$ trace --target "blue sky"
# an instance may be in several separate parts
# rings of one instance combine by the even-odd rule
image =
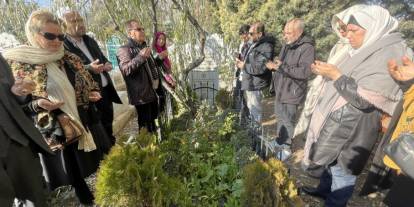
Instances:
[[[36,0],[34,1],[38,3],[40,7],[49,7],[50,5],[50,0]]]

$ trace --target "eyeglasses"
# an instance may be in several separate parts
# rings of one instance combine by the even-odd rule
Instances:
[[[338,25],[337,28],[338,31],[341,31],[346,32],[347,30],[347,26],[345,25]]]
[[[144,32],[146,30],[143,28],[135,28],[130,30],[135,30],[139,32]]]
[[[46,32],[39,32],[45,39],[53,41],[54,40],[57,38],[60,41],[64,41],[64,35],[62,34],[57,35],[52,33]]]

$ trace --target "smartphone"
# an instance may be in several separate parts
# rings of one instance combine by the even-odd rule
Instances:
[[[237,59],[241,59],[241,54],[237,52],[234,52],[233,55],[233,57]]]

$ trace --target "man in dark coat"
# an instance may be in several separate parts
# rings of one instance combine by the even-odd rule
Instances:
[[[245,125],[247,121],[249,113],[247,106],[246,100],[244,96],[244,92],[241,88],[242,83],[241,85],[242,80],[243,72],[241,69],[236,67],[235,77],[234,94],[235,108],[236,110],[240,110],[239,112],[240,120],[240,124]],[[249,37],[249,33],[250,25],[245,24],[240,27],[239,31],[239,35],[241,39],[241,43],[237,55],[236,59],[237,58],[243,62],[250,46]]]
[[[154,60],[151,56],[151,48],[146,45],[145,38],[145,31],[138,20],[130,20],[126,22],[126,27],[128,35],[128,42],[119,48],[117,55],[119,62],[120,69],[126,84],[130,104],[135,106],[138,114],[138,124],[140,129],[145,128],[150,132],[154,132],[156,129],[155,119],[157,119],[159,112],[159,107],[158,100],[161,88],[160,83],[160,74],[156,67]],[[159,54],[159,58],[163,59],[168,54],[166,53]]]
[[[252,43],[246,54],[244,61],[237,59],[236,66],[242,70],[242,81],[241,90],[245,90],[245,96],[252,120],[257,123],[261,123],[262,115],[262,108],[261,104],[262,96],[262,90],[270,85],[271,75],[271,71],[266,68],[266,63],[274,58],[274,48],[276,41],[275,37],[265,35],[265,28],[264,24],[259,22],[252,25],[249,30],[249,33]]]
[[[273,75],[272,83],[276,94],[275,107],[275,112],[278,119],[277,128],[278,135],[277,142],[282,145],[287,155],[290,154],[290,147],[295,125],[295,119],[298,107],[304,100],[306,96],[307,82],[311,75],[311,64],[315,61],[314,47],[312,39],[304,35],[304,23],[302,19],[295,18],[286,23],[284,31],[284,38],[286,43],[282,48],[279,55],[279,60],[267,63],[267,67],[275,71]]]
[[[112,144],[116,143],[113,134],[113,130],[112,126],[114,117],[113,103],[123,104],[122,103],[116,91],[108,72],[112,70],[111,64],[104,55],[100,49],[96,41],[84,33],[86,32],[83,19],[78,12],[72,11],[65,13],[64,18],[67,27],[66,30],[66,34],[64,44],[65,49],[79,56],[88,69],[95,81],[99,84],[101,93],[102,99],[97,102],[96,105],[101,114],[101,121],[108,135],[111,139]]]
[[[0,202],[1,206],[12,206],[14,198],[24,201],[28,204],[30,203],[36,206],[46,206],[45,182],[42,176],[42,169],[40,164],[40,160],[37,154],[39,152],[47,154],[53,154],[39,132],[34,126],[32,121],[26,115],[20,106],[21,98],[27,95],[31,92],[31,87],[27,87],[27,81],[19,80],[15,82],[6,61],[0,55]]]

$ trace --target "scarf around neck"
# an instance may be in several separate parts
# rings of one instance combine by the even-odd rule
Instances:
[[[46,91],[48,95],[48,99],[53,102],[63,101],[65,103],[59,108],[65,113],[82,128],[83,134],[78,143],[78,149],[87,152],[95,150],[96,148],[93,138],[89,131],[85,129],[82,123],[78,112],[76,100],[76,93],[72,85],[67,77],[66,72],[60,68],[57,62],[64,57],[64,52],[63,45],[58,52],[51,52],[41,48],[25,45],[5,51],[3,55],[7,59],[33,65],[45,65],[47,72],[47,82]]]
[[[153,89],[157,89],[158,88],[160,75],[157,70],[156,66],[154,64],[150,64],[148,60],[148,59],[144,62],[144,66],[147,70],[147,74],[150,76],[153,88]],[[146,42],[141,43],[141,44],[137,42],[131,38],[128,38],[128,40],[129,44],[133,46],[133,50],[135,50],[137,55],[139,53],[141,49],[145,48],[147,46]],[[152,56],[148,58],[152,58]]]

